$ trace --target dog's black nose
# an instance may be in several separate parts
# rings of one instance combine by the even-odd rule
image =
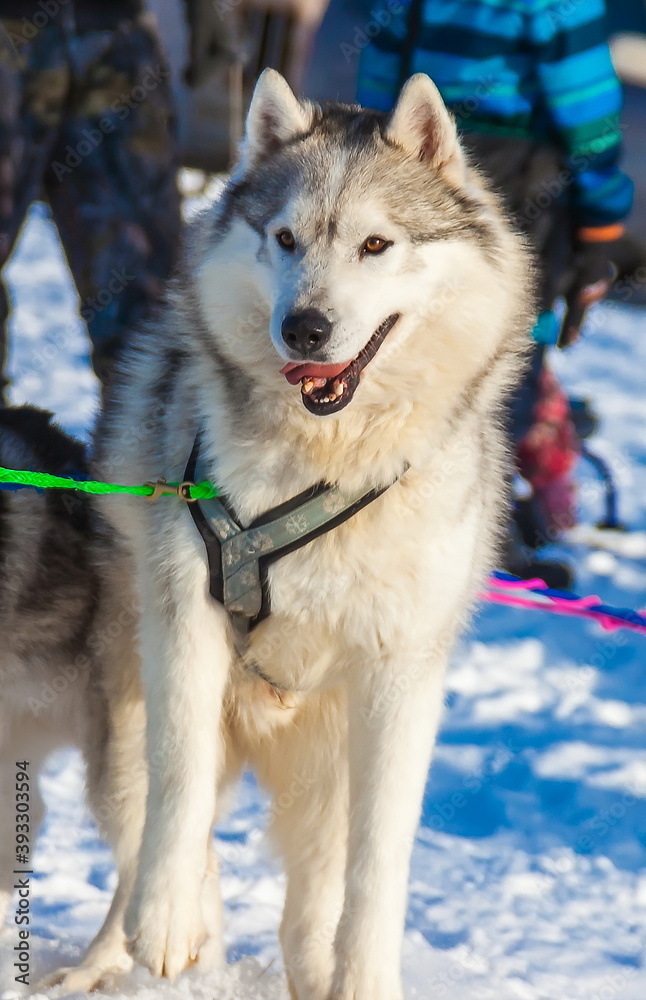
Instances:
[[[282,336],[287,346],[303,357],[313,354],[324,346],[329,339],[332,331],[332,324],[322,313],[314,309],[308,309],[289,314],[282,323]]]

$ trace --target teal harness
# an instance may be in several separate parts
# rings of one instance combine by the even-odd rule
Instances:
[[[193,500],[188,505],[194,521],[204,541],[208,559],[211,596],[226,608],[233,625],[238,643],[244,645],[252,630],[271,613],[268,570],[272,563],[338,526],[375,500],[395,483],[378,489],[347,492],[323,482],[258,516],[245,529],[238,521],[222,497]],[[199,435],[184,474],[187,481],[199,481]]]

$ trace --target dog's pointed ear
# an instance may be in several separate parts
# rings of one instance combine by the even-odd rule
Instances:
[[[441,172],[451,181],[458,184],[464,181],[465,163],[458,140],[455,123],[448,111],[436,86],[426,74],[418,73],[411,77],[404,86],[388,123],[386,133],[388,139],[404,148],[407,152]]]
[[[275,70],[268,68],[262,72],[257,82],[246,119],[245,134],[241,149],[241,162],[248,167],[274,152],[292,137],[309,130],[312,120],[312,106],[307,102],[299,101],[284,78]]]

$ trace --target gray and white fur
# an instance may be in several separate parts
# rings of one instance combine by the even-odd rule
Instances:
[[[271,833],[287,867],[287,892],[280,937],[293,1000],[402,1000],[400,964],[410,854],[442,704],[444,665],[485,574],[492,568],[505,507],[506,447],[502,424],[506,397],[519,375],[532,321],[532,265],[526,248],[479,175],[466,163],[451,119],[430,79],[419,74],[407,83],[391,116],[335,105],[322,108],[297,100],[279,74],[266,70],[256,87],[238,165],[221,198],[188,228],[185,253],[161,322],[136,338],[104,413],[97,436],[96,476],[115,482],[181,481],[198,432],[206,475],[221,488],[242,525],[322,480],[349,489],[391,488],[343,525],[274,563],[268,572],[273,614],[253,631],[244,658],[236,650],[225,610],[209,596],[205,548],[183,501],[106,497],[98,506],[128,552],[140,615],[138,647],[147,718],[148,801],[130,796],[128,817],[113,834],[121,881],[102,945],[83,964],[96,977],[125,963],[126,951],[156,974],[174,977],[195,962],[206,968],[222,958],[217,862],[209,843],[225,790],[248,765],[274,798]],[[140,743],[121,730],[109,755],[137,756]],[[138,713],[138,693],[131,688],[120,703]],[[125,680],[112,664],[118,690]]]

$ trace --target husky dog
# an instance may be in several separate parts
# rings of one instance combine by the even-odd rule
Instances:
[[[87,639],[93,627],[97,605],[97,580],[88,557],[89,511],[73,494],[52,492],[46,495],[31,490],[1,491],[0,496],[2,583],[0,591],[0,625],[3,643],[0,659],[0,813],[2,828],[0,838],[0,927],[9,904],[16,864],[16,761],[28,760],[31,779],[28,840],[32,846],[44,812],[36,781],[41,763],[49,751],[68,742],[82,745],[93,722],[86,711],[86,694],[90,680],[90,670],[78,671],[78,684],[68,681],[77,655],[86,653]],[[36,469],[62,475],[83,475],[86,464],[83,449],[52,426],[47,413],[27,408],[0,409],[0,464],[17,469]]]
[[[82,749],[86,762],[90,805],[101,828],[114,845],[118,863],[127,834],[140,836],[129,804],[138,802],[138,814],[145,803],[147,780],[144,752],[145,718],[134,632],[136,621],[127,559],[112,531],[92,509],[88,501],[72,491],[0,490],[0,627],[2,638],[0,663],[0,930],[11,901],[12,888],[16,880],[18,833],[28,859],[21,866],[29,869],[44,808],[38,788],[38,775],[45,757],[56,748],[72,745]],[[28,407],[0,410],[0,465],[21,470],[35,470],[78,479],[87,478],[87,461],[83,446],[50,423],[50,414]],[[124,949],[120,920],[110,919],[88,952],[81,970],[62,970],[50,979],[76,989],[90,988],[102,980],[108,971],[124,972],[131,962]],[[23,789],[17,798],[16,762],[27,761],[30,780],[28,820],[14,808],[26,801]],[[113,967],[109,957],[116,954],[120,962]]]
[[[452,121],[430,79],[418,74],[406,84],[390,117],[339,104],[322,108],[298,100],[277,72],[261,76],[250,109],[239,163],[221,198],[189,230],[186,253],[160,325],[136,339],[98,429],[96,474],[117,482],[208,480],[221,490],[218,555],[204,543],[186,485],[152,503],[125,497],[104,498],[100,509],[124,538],[133,559],[141,611],[140,646],[146,707],[149,789],[144,819],[132,805],[132,828],[118,845],[120,889],[110,920],[117,927],[122,914],[130,953],[155,974],[174,977],[193,962],[208,964],[221,956],[217,865],[207,846],[224,790],[248,764],[275,799],[272,831],[287,868],[287,893],[280,934],[291,996],[300,1000],[401,1000],[400,954],[406,908],[409,859],[443,699],[445,661],[484,576],[494,563],[499,523],[504,516],[505,447],[501,421],[504,399],[518,375],[532,319],[532,269],[526,248],[478,174],[465,161]],[[273,543],[265,512],[290,514],[282,526],[300,539],[258,570],[257,554]],[[250,612],[227,574],[237,557],[253,603],[262,582],[262,610]],[[327,505],[328,524],[308,537],[312,501]],[[117,944],[101,961],[120,962]]]

